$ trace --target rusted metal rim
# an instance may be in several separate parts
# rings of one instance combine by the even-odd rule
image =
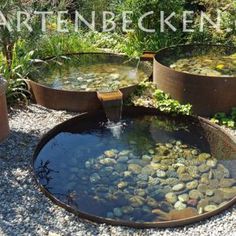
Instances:
[[[236,78],[236,77],[230,76],[218,77],[220,76],[210,76],[198,74],[189,73],[185,72],[177,71],[173,69],[168,66],[163,64],[160,59],[162,59],[164,54],[169,51],[171,50],[183,48],[185,52],[185,50],[190,50],[191,48],[198,47],[206,48],[209,47],[218,47],[226,49],[231,49],[235,51],[236,51],[236,47],[231,46],[227,46],[220,44],[181,44],[173,46],[167,47],[166,47],[158,51],[154,57],[155,62],[160,66],[166,69],[176,73],[180,75],[188,75],[195,76],[196,79],[202,79],[206,80],[206,79],[210,80],[215,79],[215,80],[220,79],[221,81],[223,77],[223,79],[231,80],[235,80]]]
[[[70,56],[89,55],[104,55],[114,57],[122,58],[127,58],[129,57],[124,54],[113,53],[103,52],[80,52],[76,53],[64,54],[63,55],[48,57],[41,60],[46,61],[48,61],[58,57],[65,56],[69,57]],[[26,82],[28,86],[29,87],[30,87],[30,83],[32,83],[40,87],[50,89],[56,91],[62,91],[70,93],[76,92],[80,92],[85,94],[88,93],[95,93],[98,91],[94,90],[89,91],[77,90],[73,90],[55,89],[50,87],[46,85],[44,85],[31,79],[27,79]],[[151,66],[147,64],[149,63],[148,62],[142,61],[142,62],[147,68],[148,69],[144,71],[148,78],[150,78],[152,74],[153,71]],[[128,86],[119,88],[119,90],[130,89],[134,88],[137,86],[135,85],[130,85],[132,86]]]
[[[156,54],[156,52],[152,51],[144,51],[140,58],[142,62],[143,61],[146,61],[153,62],[153,60]]]
[[[161,228],[183,226],[189,224],[198,222],[206,219],[216,215],[229,208],[236,204],[236,196],[231,200],[224,205],[213,211],[196,216],[179,220],[156,222],[142,223],[126,221],[108,219],[77,210],[66,204],[57,198],[53,195],[42,185],[40,183],[34,170],[34,164],[37,157],[39,153],[43,147],[48,141],[59,133],[68,129],[73,124],[77,124],[81,121],[90,119],[95,116],[104,116],[103,111],[99,111],[95,113],[83,113],[56,126],[42,137],[38,145],[37,146],[32,159],[30,168],[33,176],[38,186],[45,195],[54,203],[62,207],[68,211],[73,213],[78,216],[87,220],[98,223],[104,223],[116,226],[126,226],[136,228]],[[218,133],[221,138],[226,140],[226,142],[231,144],[236,154],[236,138],[232,136],[227,133],[219,126],[212,123],[208,120],[204,118],[200,117],[194,117],[178,115],[175,119],[183,120],[190,123],[194,123],[206,126]],[[155,115],[168,116],[163,113],[151,108],[137,107],[124,107],[124,114],[142,114]]]

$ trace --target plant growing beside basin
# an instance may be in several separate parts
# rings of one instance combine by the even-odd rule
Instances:
[[[222,113],[224,112],[218,113],[210,120],[213,122],[220,125],[223,125],[232,129],[236,129],[236,108],[233,108],[230,114]]]
[[[177,100],[172,99],[169,95],[160,90],[156,85],[150,82],[144,82],[139,84],[139,86],[133,95],[132,95],[127,103],[128,105],[141,106],[152,108],[155,108],[163,112],[168,113],[176,114],[191,115],[192,113],[191,109],[192,109],[191,105],[189,104],[184,105],[180,104]]]

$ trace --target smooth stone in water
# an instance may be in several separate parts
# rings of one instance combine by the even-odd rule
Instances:
[[[183,190],[185,188],[185,184],[184,183],[180,183],[178,184],[174,186],[173,186],[172,190],[177,192]]]
[[[231,187],[229,188],[220,188],[219,190],[223,192],[224,196],[225,201],[226,200],[230,200],[235,197],[236,197],[236,187]]]
[[[124,173],[124,177],[128,177],[132,176],[132,172],[130,171],[124,171],[123,175]]]
[[[177,202],[177,195],[175,193],[171,192],[169,194],[168,192],[165,196],[167,202],[172,203],[172,204]]]
[[[146,194],[145,190],[143,189],[135,189],[134,194],[139,196],[144,197]]]
[[[230,176],[229,170],[225,168],[222,164],[218,164],[216,169],[213,170],[213,174],[214,178],[218,179],[219,180],[225,178],[229,178]]]
[[[156,153],[155,152],[153,149],[149,149],[148,152],[148,153],[152,155]]]
[[[105,159],[101,159],[99,162],[100,164],[105,165],[115,165],[117,163],[116,160],[115,160],[111,158],[103,158]]]
[[[179,177],[180,181],[187,182],[194,180],[193,179],[191,175],[187,173],[182,173],[184,174],[180,174]]]
[[[217,164],[217,160],[215,159],[209,159],[211,160],[207,160],[206,165],[212,168],[215,168]]]
[[[188,202],[189,198],[189,195],[187,194],[182,194],[178,196],[178,200],[181,202],[185,203]]]
[[[203,184],[209,184],[209,180],[210,180],[209,176],[211,172],[208,174],[206,173],[201,176],[200,182]]]
[[[172,186],[177,185],[179,182],[180,181],[176,178],[167,178],[169,179],[164,179],[160,182],[164,184],[162,185],[167,185]]]
[[[165,171],[159,170],[157,170],[156,173],[157,177],[161,178],[165,178],[166,176],[166,175]]]
[[[198,211],[202,213],[201,214],[203,213],[204,209],[208,204],[209,206],[209,199],[205,198],[207,199],[204,199],[200,200],[197,206]]]
[[[168,190],[167,192],[167,189],[158,189],[151,193],[152,197],[154,197],[156,199],[161,200],[159,199],[164,199],[166,194],[170,191]]]
[[[120,156],[117,160],[118,162],[125,163],[129,160],[128,156]]]
[[[212,190],[207,190],[206,192],[206,196],[210,196],[209,197],[214,195],[214,191]]]
[[[131,206],[135,207],[139,207],[143,205],[145,201],[146,200],[142,197],[138,196],[134,196],[129,199],[129,200],[131,204]]]
[[[206,212],[210,212],[218,209],[218,206],[214,205],[208,205],[204,207],[204,211]]]
[[[178,174],[173,170],[169,170],[172,168],[168,168],[170,169],[166,172],[166,174],[168,177],[169,178],[178,178]]]
[[[212,157],[211,156],[211,155],[207,153],[202,153],[200,154],[199,154],[198,158],[200,161],[204,161]]]
[[[195,199],[191,199],[187,201],[187,203],[189,206],[196,207],[198,203],[199,202]]]
[[[142,158],[143,161],[147,162],[151,162],[152,158],[152,157],[147,155],[143,155]]]
[[[197,190],[202,193],[207,193],[205,192],[210,189],[209,188],[206,184],[199,184]]]
[[[148,180],[148,175],[146,174],[141,174],[137,175],[137,178],[141,180],[146,181]]]
[[[161,181],[157,178],[154,178],[150,176],[148,179],[148,184],[154,186],[159,184],[160,182]]]
[[[169,214],[169,218],[172,220],[177,220],[189,218],[193,217],[198,215],[198,213],[196,209],[192,208],[184,208],[186,209],[178,210],[172,210]]]
[[[127,170],[127,165],[120,163],[119,163],[115,165],[114,168],[117,172],[121,173]]]
[[[186,184],[186,188],[190,190],[195,189],[196,189],[198,185],[198,181],[194,180],[196,181],[192,181]]]
[[[123,181],[119,183],[118,183],[117,187],[120,189],[123,189],[128,186],[128,183]]]
[[[175,220],[179,220],[193,217],[198,215],[198,212],[193,208],[184,208],[186,209],[178,210],[172,210],[168,213],[166,213],[160,210],[161,209],[156,209],[152,211],[153,214],[157,214],[158,216],[157,221],[161,220],[168,221]]]
[[[144,167],[143,167],[141,171],[142,174],[146,174],[152,176],[155,174],[155,170],[149,165],[148,165]]]
[[[179,168],[178,166],[177,173],[180,175],[186,172],[187,170],[186,166],[180,166]]]
[[[219,204],[223,202],[224,200],[224,194],[221,190],[217,189],[215,191],[214,189],[214,194],[213,196],[209,198],[209,201],[213,202],[217,204]]]
[[[136,174],[139,174],[141,172],[142,168],[140,165],[136,164],[129,164],[128,166],[128,170]]]
[[[158,203],[154,198],[148,197],[147,200],[147,205],[153,208],[156,208],[158,204]]]
[[[128,214],[133,212],[134,208],[130,206],[124,206],[123,208],[122,206],[122,211],[124,214]]]
[[[209,186],[211,189],[215,189],[218,188],[219,184],[219,181],[216,179],[212,179],[210,180],[209,181]]]
[[[159,156],[154,156],[152,159],[153,164],[154,163],[157,163],[161,161],[162,159],[162,157],[158,155]]]
[[[180,201],[177,201],[174,206],[175,209],[178,210],[182,210],[186,208],[187,206],[187,205]]]
[[[189,193],[189,197],[192,199],[194,199],[198,200],[202,198],[203,198],[203,194],[197,190],[191,190]]]
[[[221,186],[219,187],[226,188],[231,187],[236,184],[236,180],[234,179],[221,179],[219,185]]]
[[[121,151],[118,155],[119,157],[122,156],[127,156],[132,152],[129,150],[125,150]]]
[[[108,150],[104,152],[104,155],[108,158],[115,158],[117,155],[117,150],[111,149],[113,150]]]
[[[91,168],[91,163],[88,161],[85,162],[85,166],[87,169]]]
[[[210,167],[205,164],[201,164],[198,168],[199,172],[204,173],[208,172],[210,169]]]

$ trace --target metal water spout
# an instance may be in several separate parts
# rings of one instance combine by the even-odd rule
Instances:
[[[121,91],[119,90],[115,91],[109,92],[97,92],[97,95],[100,101],[101,101],[108,120],[109,121],[114,122],[118,122],[121,120],[123,103],[123,95]]]

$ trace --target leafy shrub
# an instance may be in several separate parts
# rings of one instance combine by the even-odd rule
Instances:
[[[157,88],[153,83],[149,82],[144,82],[139,85],[139,86],[136,92],[130,97],[129,104],[131,105],[148,107],[152,108],[156,108],[161,111],[167,113],[181,114],[186,115],[190,115],[191,113],[191,108],[192,108],[190,104],[182,105],[177,101],[173,99],[167,94]]]
[[[6,95],[7,95],[7,99],[9,104],[12,104],[17,101],[24,100],[26,103],[29,96],[29,92],[26,85],[25,80],[28,74],[31,70],[31,64],[34,53],[34,51],[30,51],[26,53],[25,52],[26,42],[22,40],[18,40],[14,45],[13,49],[12,50],[12,60],[10,66],[10,68],[6,58],[3,54],[0,54],[0,59],[1,63],[0,68],[0,72],[5,79],[6,79],[8,83],[8,87]]]
[[[211,120],[213,122],[220,125],[223,125],[230,128],[235,129],[236,129],[236,108],[233,108],[230,114],[228,114],[221,112],[216,114]]]

